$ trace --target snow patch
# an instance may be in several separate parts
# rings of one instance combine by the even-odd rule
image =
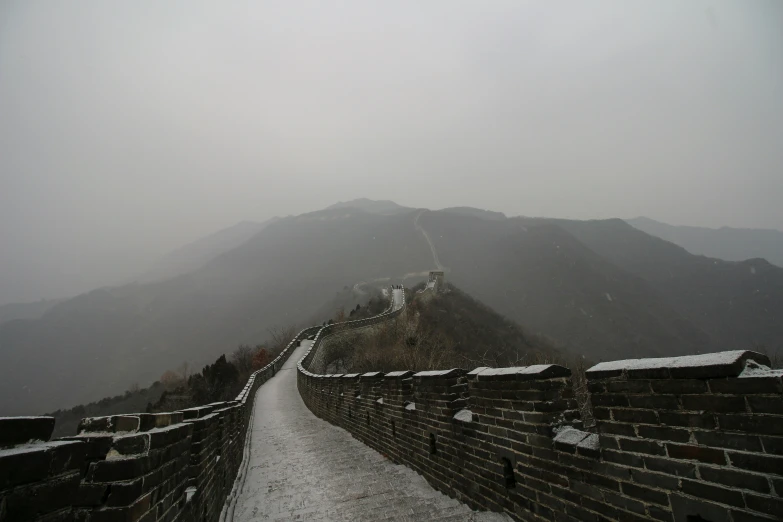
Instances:
[[[765,377],[779,377],[783,376],[783,369],[772,369],[769,367],[752,360],[747,360],[745,366],[745,367],[738,377],[742,378]]]
[[[470,410],[466,409],[462,409],[453,416],[453,419],[458,421],[465,422],[473,422],[473,414]]]
[[[591,433],[584,439],[578,444],[578,447],[592,450],[599,451],[600,449],[599,435],[597,434]]]
[[[589,433],[578,430],[571,427],[566,427],[558,432],[553,440],[560,443],[575,446],[587,437]]]
[[[666,368],[687,368],[718,365],[727,365],[735,362],[747,352],[741,350],[736,350],[716,353],[664,358],[634,359],[607,362],[599,363],[586,371],[591,372],[621,370],[640,370]]]

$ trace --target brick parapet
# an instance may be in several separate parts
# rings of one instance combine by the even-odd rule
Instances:
[[[74,436],[49,441],[55,421],[50,417],[22,417],[0,418],[0,522],[52,522],[154,521],[209,522],[218,520],[240,467],[255,393],[259,387],[276,373],[301,341],[317,332],[320,328],[308,328],[299,333],[276,359],[264,368],[253,373],[236,399],[175,412],[151,414],[142,413],[82,419]]]
[[[597,426],[584,432],[568,369],[555,365],[492,369],[373,373],[361,375],[319,375],[307,369],[321,346],[317,341],[298,365],[298,387],[305,404],[320,417],[351,432],[357,438],[393,460],[413,468],[439,490],[478,509],[506,512],[517,521],[576,521],[767,522],[783,519],[783,372],[766,368],[770,363],[764,355],[743,351],[676,358],[601,363],[587,371],[589,392]],[[321,331],[316,340],[331,332]]]

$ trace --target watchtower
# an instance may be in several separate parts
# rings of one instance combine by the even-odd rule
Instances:
[[[445,287],[445,276],[444,271],[430,271],[427,286],[427,288],[432,288],[436,293],[442,291]]]

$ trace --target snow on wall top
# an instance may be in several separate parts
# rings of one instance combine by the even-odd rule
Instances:
[[[634,359],[599,363],[586,371],[587,377],[591,379],[599,379],[624,376],[628,378],[703,378],[738,377],[745,368],[745,361],[752,360],[763,365],[769,365],[770,361],[765,355],[749,351],[738,350],[706,354],[664,358]]]
[[[519,380],[546,379],[560,377],[567,377],[571,375],[571,370],[560,365],[548,364],[541,364],[522,367],[490,368],[478,368],[470,372],[469,375],[479,380]]]

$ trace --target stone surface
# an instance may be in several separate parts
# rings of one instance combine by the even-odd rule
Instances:
[[[0,448],[13,446],[19,444],[23,444],[37,441],[42,442],[48,441],[54,429],[55,421],[54,417],[39,416],[35,417],[0,417]]]
[[[311,343],[307,340],[289,359],[277,375],[265,384],[257,393],[252,431],[249,468],[234,515],[234,521],[243,522],[267,520],[278,521],[302,520],[345,521],[391,520],[410,521],[501,521],[510,519],[495,513],[479,513],[435,490],[419,475],[402,465],[396,465],[377,452],[352,437],[349,433],[314,416],[305,406],[296,388],[296,364]]]

